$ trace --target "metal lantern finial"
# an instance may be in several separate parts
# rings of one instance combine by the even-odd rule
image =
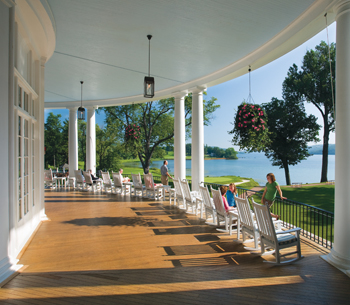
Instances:
[[[147,37],[149,41],[149,57],[148,64],[149,62],[148,71],[148,76],[145,76],[144,81],[144,97],[148,98],[152,98],[154,95],[154,83],[155,85],[154,78],[152,77],[150,77],[150,41],[152,37],[152,35],[147,35]]]
[[[85,108],[82,107],[82,101],[83,87],[83,83],[85,82],[81,81],[80,80],[81,86],[81,105],[78,109],[78,120],[85,120]]]

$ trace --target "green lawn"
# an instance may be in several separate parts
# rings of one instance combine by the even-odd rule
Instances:
[[[288,199],[308,204],[334,213],[334,185],[319,184],[321,185],[308,186],[304,185],[300,188],[282,187],[281,188],[283,192],[283,196],[287,197]]]

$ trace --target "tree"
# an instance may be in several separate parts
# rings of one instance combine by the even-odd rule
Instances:
[[[228,159],[238,159],[237,154],[237,153],[234,148],[230,147],[232,148],[227,148],[225,151],[225,158]]]
[[[51,111],[47,118],[46,122],[44,126],[44,131],[46,152],[45,157],[46,162],[46,166],[51,165],[57,166],[63,165],[68,161],[67,156],[64,152],[62,145],[63,144],[62,133],[61,135],[62,129],[61,116],[60,114],[54,115]]]
[[[186,156],[191,156],[191,143],[187,143],[186,146]]]
[[[328,151],[329,133],[335,129],[334,118],[335,110],[333,106],[331,81],[333,84],[333,88],[335,88],[335,55],[336,47],[334,43],[331,44],[329,49],[327,44],[323,41],[314,50],[306,51],[300,71],[295,63],[290,69],[287,76],[283,84],[283,96],[285,100],[293,98],[291,99],[312,103],[320,112],[322,116],[324,125],[323,130],[323,144],[321,182],[327,181],[328,159]],[[329,60],[329,51],[331,56],[331,63],[333,75],[331,80]]]
[[[98,169],[106,169],[114,171],[118,171],[120,167],[118,160],[120,156],[119,152],[121,148],[121,146],[117,139],[117,132],[112,128],[107,128],[101,129],[97,124],[96,126],[96,165]]]
[[[174,128],[174,98],[158,100],[140,104],[120,106],[102,108],[106,115],[106,122],[108,127],[113,125],[120,131],[119,133],[125,136],[120,138],[124,143],[124,147],[131,154],[137,155],[142,165],[144,172],[148,173],[152,157],[160,157],[164,155],[165,147],[173,144]],[[204,124],[208,125],[212,117],[213,112],[220,106],[215,104],[216,98],[212,97],[211,99],[203,101],[204,115]],[[192,122],[191,118],[192,106],[192,94],[185,97],[185,117],[186,131],[188,132]],[[135,132],[134,137],[130,136],[130,129]]]
[[[289,169],[289,165],[295,165],[310,156],[307,143],[311,141],[318,141],[318,131],[320,127],[317,123],[317,118],[312,115],[307,116],[304,105],[302,102],[291,100],[279,100],[276,98],[272,98],[271,102],[261,106],[265,109],[268,119],[268,127],[271,141],[268,147],[266,147],[265,154],[268,158],[272,160],[272,165],[285,169],[286,184],[291,185]]]

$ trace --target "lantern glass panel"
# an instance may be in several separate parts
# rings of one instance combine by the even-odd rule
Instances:
[[[154,96],[154,78],[152,77],[148,77],[146,76],[144,80],[144,97],[151,98]]]

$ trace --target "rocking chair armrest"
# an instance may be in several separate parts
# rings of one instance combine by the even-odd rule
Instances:
[[[285,234],[294,232],[298,232],[302,229],[298,227],[298,228],[291,229],[289,230],[276,232],[276,234]]]

